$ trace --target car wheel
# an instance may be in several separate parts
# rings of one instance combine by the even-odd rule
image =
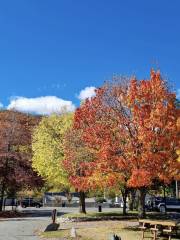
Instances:
[[[165,205],[164,207],[163,205],[159,207],[159,209],[161,213],[165,213],[166,211]]]
[[[40,205],[38,204],[37,203],[36,208],[40,208]]]
[[[26,205],[22,205],[22,208],[26,208]]]

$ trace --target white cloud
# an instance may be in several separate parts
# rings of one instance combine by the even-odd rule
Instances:
[[[86,87],[85,89],[81,90],[78,96],[79,99],[81,100],[85,100],[86,98],[90,98],[94,96],[95,96],[95,90],[96,88],[92,86],[90,87]]]
[[[180,89],[178,89],[177,92],[177,97],[180,101]]]
[[[75,110],[75,106],[71,101],[67,101],[62,99],[55,96],[43,96],[41,97],[34,98],[16,97],[11,99],[10,103],[7,108],[8,109],[13,109],[19,111],[28,113],[32,113],[44,115],[49,115],[53,113],[58,113],[58,114],[63,112],[66,111],[70,112]]]
[[[3,108],[3,105],[0,101],[0,109]]]

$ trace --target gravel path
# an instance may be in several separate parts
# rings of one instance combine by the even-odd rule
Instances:
[[[1,220],[0,223],[0,240],[37,240],[41,239],[37,236],[38,231],[44,229],[49,223],[49,219],[45,218],[24,218],[22,219],[17,219]]]

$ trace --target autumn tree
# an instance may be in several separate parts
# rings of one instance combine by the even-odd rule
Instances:
[[[85,192],[91,188],[89,180],[89,177],[92,173],[92,169],[88,167],[90,167],[89,163],[93,161],[94,157],[94,155],[87,146],[85,146],[84,142],[83,142],[81,137],[81,133],[78,129],[70,128],[65,135],[64,147],[65,157],[63,163],[66,170],[67,171],[69,180],[71,184],[79,194],[80,202],[80,212],[82,213],[86,213],[85,202]]]
[[[175,94],[170,91],[165,81],[161,78],[160,73],[152,70],[150,79],[138,81],[134,78],[129,79],[120,77],[116,77],[111,81],[105,84],[101,89],[97,90],[95,97],[85,102],[80,108],[76,110],[75,117],[75,128],[81,129],[83,141],[85,141],[88,147],[94,149],[97,156],[95,165],[98,170],[93,173],[98,176],[97,172],[107,176],[107,180],[113,184],[122,183],[125,188],[138,188],[140,192],[140,207],[139,212],[141,217],[145,215],[145,209],[144,204],[146,192],[146,188],[152,185],[157,181],[168,183],[179,175],[179,164],[177,160],[177,156],[176,151],[178,147],[177,124],[177,119],[179,115],[179,111],[175,105]]]
[[[158,72],[151,71],[150,80],[143,80],[139,82],[135,79],[131,80],[129,91],[129,102],[128,104],[131,108],[133,124],[136,131],[135,139],[136,141],[136,153],[134,157],[131,161],[133,163],[132,168],[132,174],[128,184],[140,188],[141,194],[141,205],[142,215],[144,215],[144,195],[146,187],[152,185],[154,181],[159,181],[165,183],[169,183],[179,175],[180,166],[177,161],[177,156],[176,151],[178,147],[178,142],[177,127],[176,123],[179,115],[179,111],[176,107],[176,102],[175,94],[171,92],[166,83],[161,77],[160,73]]]
[[[33,136],[33,141],[32,145],[33,153],[33,167],[39,174],[45,180],[51,185],[58,188],[69,188],[69,184],[68,180],[67,175],[62,164],[64,157],[64,150],[63,146],[64,142],[64,135],[67,130],[72,124],[72,116],[71,112],[66,114],[58,115],[54,115],[43,117],[41,121],[34,131]]]
[[[96,97],[86,101],[80,108],[76,110],[75,114],[74,123],[74,128],[81,130],[82,134],[82,140],[87,147],[93,152],[96,157],[92,161],[88,163],[90,169],[94,169],[89,176],[89,182],[98,188],[107,188],[112,187],[117,189],[117,191],[121,190],[124,202],[123,210],[123,214],[126,215],[126,200],[129,190],[127,183],[130,173],[127,169],[128,169],[128,164],[124,156],[120,150],[120,144],[124,144],[124,138],[119,130],[117,115],[113,113],[112,108],[106,104],[105,98],[106,90],[106,85],[96,91]]]
[[[31,189],[43,185],[43,182],[41,178],[37,176],[37,173],[33,171],[31,164],[31,134],[33,127],[38,123],[38,118],[21,113],[16,112],[12,111],[1,111],[0,114],[0,189],[1,198],[0,207],[0,211],[2,211],[3,198],[5,193],[9,193],[14,197],[17,191],[27,188]]]

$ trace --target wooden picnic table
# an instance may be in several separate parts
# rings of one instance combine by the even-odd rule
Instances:
[[[177,228],[180,227],[180,220],[158,220],[144,219],[140,219],[139,222],[141,224],[140,228],[142,231],[142,239],[146,238],[144,236],[145,231],[148,229],[148,225],[153,235],[153,240],[156,240],[157,238],[158,231],[166,233],[169,235],[169,238],[167,239],[171,240],[171,235],[173,230],[175,229],[177,235]]]

